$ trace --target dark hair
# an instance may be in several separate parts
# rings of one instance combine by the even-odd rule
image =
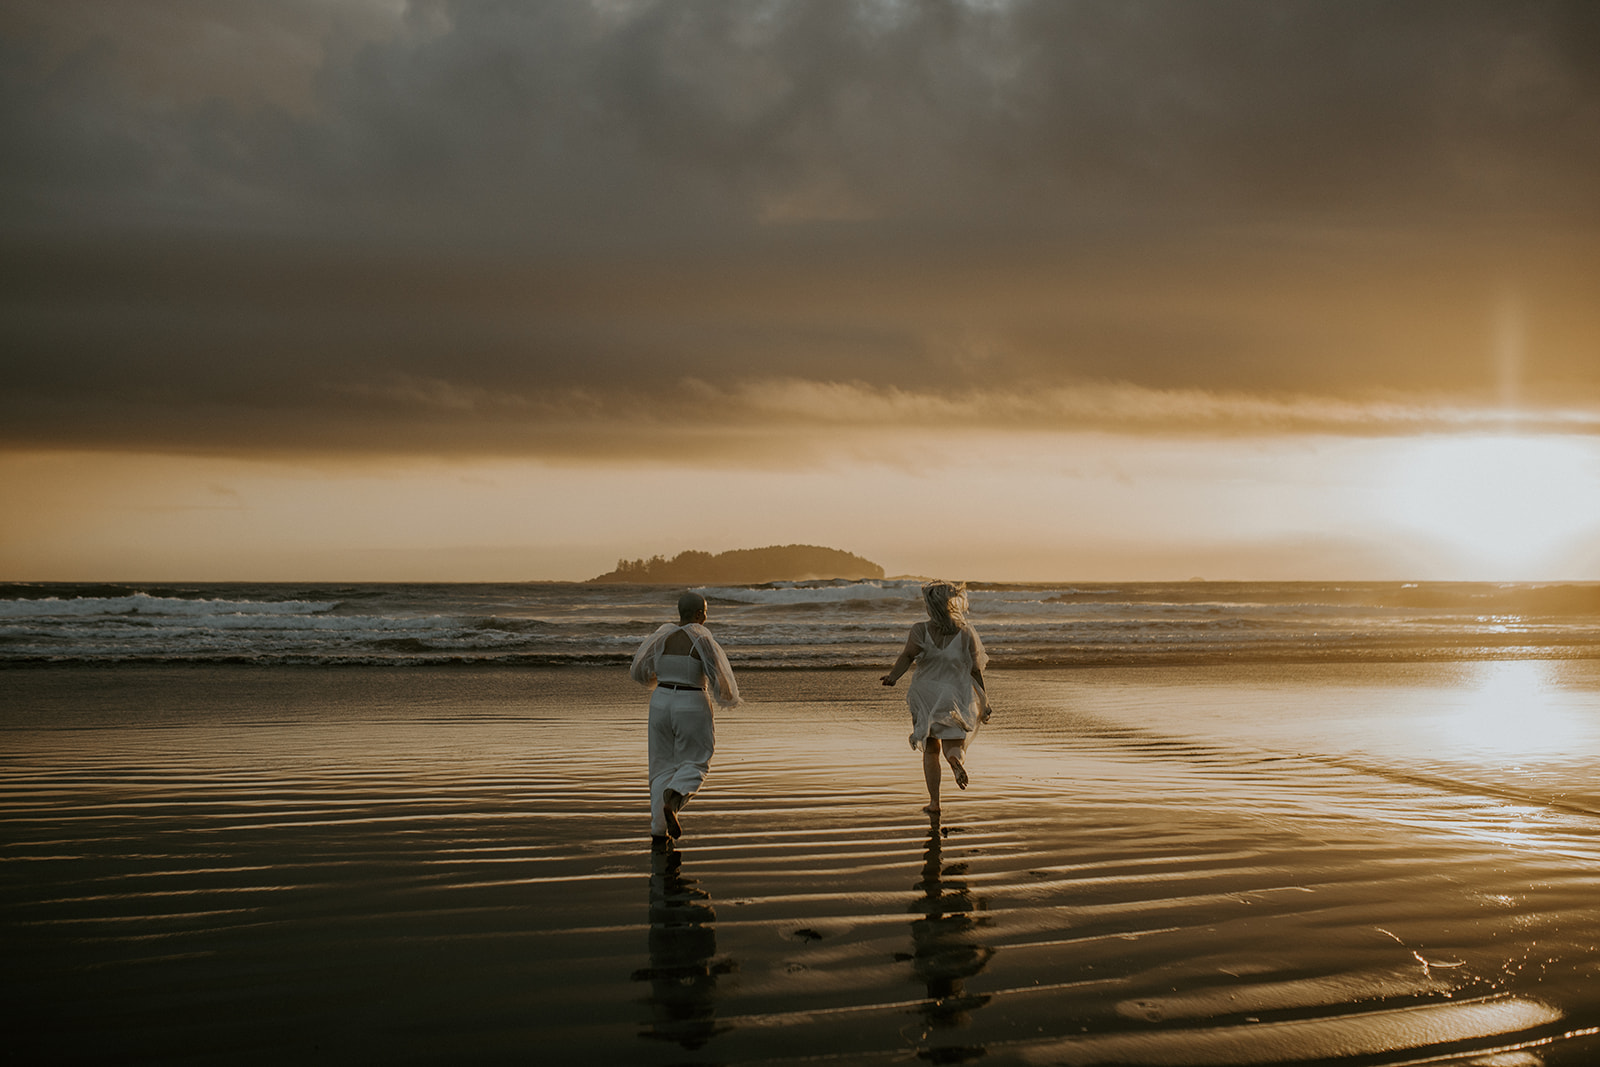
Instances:
[[[707,605],[706,597],[691,590],[682,593],[678,599],[678,608],[680,621],[689,621],[692,616],[705,612]]]

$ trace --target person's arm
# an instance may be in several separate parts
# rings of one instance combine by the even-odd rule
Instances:
[[[922,624],[916,624],[911,628],[905,645],[899,657],[888,673],[881,677],[881,683],[886,686],[894,686],[898,680],[911,666],[920,650],[921,643],[918,638],[918,627]]]
[[[725,708],[737,707],[743,703],[731,666],[724,651],[707,630],[702,626],[693,631],[694,654],[698,656],[710,683],[709,692],[712,699],[719,706]]]
[[[655,655],[659,650],[667,631],[671,629],[671,624],[664,624],[641,644],[630,665],[630,674],[633,680],[643,685],[649,686],[655,684]]]
[[[989,705],[985,683],[980,662],[985,662],[987,658],[982,651],[981,642],[974,631],[969,630],[970,637],[969,652],[974,662],[970,670],[970,675],[973,680],[977,691],[982,697],[983,707],[979,717],[979,722],[986,722],[990,719],[991,709]]]

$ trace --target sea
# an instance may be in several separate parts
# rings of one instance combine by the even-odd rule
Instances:
[[[0,937],[8,1052],[15,1063],[252,1064],[310,1063],[739,1065],[745,1067],[900,1064],[1434,1067],[1588,1067],[1600,1050],[1600,585],[1452,583],[972,583],[970,617],[993,657],[985,677],[994,714],[966,750],[967,789],[943,777],[942,812],[930,815],[922,756],[909,746],[905,690],[878,684],[922,608],[910,579],[701,587],[746,703],[716,712],[716,756],[671,848],[650,841],[645,727],[649,697],[622,668],[646,633],[674,618],[678,587],[604,584],[13,584],[0,587]]]
[[[416,666],[437,665],[567,666],[626,662],[643,637],[675,615],[676,586],[528,582],[471,584],[443,583],[303,584],[260,583],[108,584],[16,583],[0,585],[0,665],[187,663]],[[1194,582],[972,584],[969,614],[997,667],[1016,668],[1235,662],[1587,658],[1600,654],[1600,583]],[[814,581],[696,587],[710,603],[710,624],[737,666],[753,668],[860,668],[892,662],[910,625],[923,616],[916,579],[869,581]]]

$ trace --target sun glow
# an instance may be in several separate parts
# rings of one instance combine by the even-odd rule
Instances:
[[[1465,557],[1466,562],[1481,572],[1464,577],[1499,579],[1535,579],[1548,576],[1544,571],[1559,564],[1558,556],[1580,539],[1600,535],[1600,443],[1588,438],[1487,435],[1423,440],[1410,448],[1397,460],[1388,488],[1390,507],[1396,520]]]
[[[1463,745],[1513,764],[1525,757],[1557,755],[1579,749],[1591,742],[1588,710],[1574,705],[1571,697],[1553,684],[1550,664],[1538,661],[1509,661],[1481,665],[1477,684],[1465,693],[1461,703],[1439,722],[1449,741],[1440,741],[1441,746]]]

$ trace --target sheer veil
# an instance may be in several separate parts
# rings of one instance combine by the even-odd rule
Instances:
[[[707,628],[699,623],[667,623],[658,628],[638,649],[630,667],[630,676],[641,685],[652,685],[656,680],[658,660],[667,638],[681,628],[690,638],[711,684],[708,688],[711,696],[718,706],[725,708],[737,707],[743,703],[728,659]]]

